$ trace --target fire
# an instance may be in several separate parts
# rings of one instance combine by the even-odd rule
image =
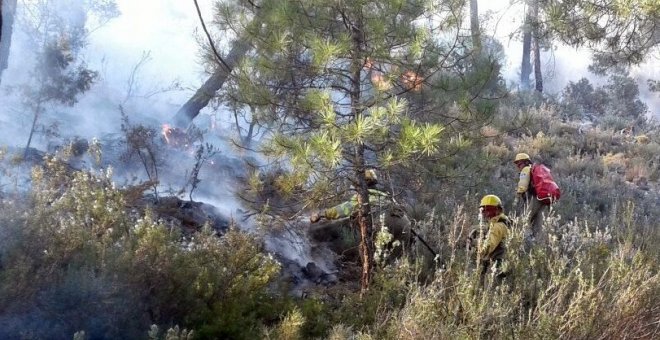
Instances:
[[[170,136],[172,133],[172,129],[169,124],[163,124],[162,127],[162,134],[167,144],[170,144]]]
[[[372,68],[373,66],[373,62],[371,58],[369,57],[367,57],[365,62],[364,64],[364,68],[368,70]]]
[[[402,81],[405,87],[414,91],[418,91],[421,90],[423,79],[421,76],[416,73],[412,71],[408,70],[402,74]]]
[[[384,76],[379,73],[375,73],[371,75],[371,80],[374,86],[380,91],[385,91],[389,90],[392,86],[391,82]]]
[[[176,127],[173,127],[168,124],[162,124],[162,134],[166,143],[171,146],[176,147],[186,148],[190,146],[191,142],[190,138],[186,132]]]
[[[369,72],[371,81],[375,88],[381,91],[386,91],[392,88],[393,85],[386,75],[386,73],[394,74],[398,73],[398,67],[395,65],[386,66],[387,71],[377,68],[374,61],[371,57],[367,57],[362,67]],[[424,80],[422,76],[413,71],[409,70],[402,73],[400,77],[402,85],[409,90],[416,91],[420,91]]]
[[[374,66],[374,62],[371,57],[367,57],[363,66],[367,71],[371,74],[370,79],[375,88],[380,91],[386,91],[391,89],[392,85],[391,81],[379,70]]]

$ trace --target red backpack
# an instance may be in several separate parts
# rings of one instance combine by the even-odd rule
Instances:
[[[544,164],[533,164],[531,170],[531,181],[535,191],[538,200],[548,205],[556,202],[560,198],[561,194],[559,187],[553,179],[550,171]]]

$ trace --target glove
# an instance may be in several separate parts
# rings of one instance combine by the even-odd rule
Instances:
[[[310,222],[313,223],[317,223],[323,217],[325,217],[321,213],[317,211],[318,212],[314,212],[310,217]]]

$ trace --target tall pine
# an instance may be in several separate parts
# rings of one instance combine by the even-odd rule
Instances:
[[[382,168],[413,161],[438,151],[442,125],[417,122],[405,97],[425,91],[425,80],[440,71],[453,47],[441,42],[449,32],[457,31],[464,2],[382,0],[378,1],[268,0],[258,2],[246,1],[220,2],[216,8],[216,23],[232,35],[246,37],[253,43],[254,49],[238,66],[227,97],[250,108],[249,112],[272,130],[263,149],[264,154],[293,170],[280,176],[278,182],[281,188],[305,188],[310,199],[323,198],[330,188],[345,192],[352,188],[357,195],[358,206],[355,215],[360,232],[360,255],[362,264],[361,285],[363,291],[367,290],[372,277],[374,223],[364,171],[371,167]]]

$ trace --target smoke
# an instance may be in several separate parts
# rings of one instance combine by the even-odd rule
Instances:
[[[506,60],[503,65],[503,76],[513,87],[520,82],[520,72],[522,57],[522,35],[520,29],[523,24],[525,7],[523,3],[510,4],[501,2],[479,1],[480,15],[485,18],[481,21],[483,31],[491,35],[502,43],[505,48]],[[576,81],[584,77],[592,76],[587,69],[590,62],[590,53],[585,49],[577,49],[557,44],[551,50],[541,51],[544,79],[544,92],[553,94],[561,91],[569,81]]]
[[[122,14],[106,22],[97,19],[84,5],[89,1],[77,0],[66,0],[66,4],[61,1],[51,1],[50,14],[59,16],[71,25],[86,25],[88,33],[86,44],[79,52],[79,58],[85,61],[89,69],[99,71],[99,79],[88,92],[80,96],[80,101],[72,108],[56,105],[46,105],[42,125],[58,124],[61,134],[76,135],[86,138],[98,137],[119,131],[120,117],[118,107],[121,103],[133,121],[158,126],[169,119],[205,79],[198,57],[198,46],[193,36],[199,23],[193,3],[170,0],[117,1],[117,9]],[[19,90],[23,85],[36,86],[31,80],[31,72],[36,61],[34,24],[37,19],[26,8],[26,3],[19,2],[14,32],[7,70],[3,74],[0,102],[0,128],[3,132],[0,137],[0,143],[19,146],[27,140],[32,114],[25,103],[31,99],[21,97]],[[44,148],[48,139],[38,133],[35,139],[35,147]],[[200,4],[205,13],[210,14],[211,0]]]
[[[60,141],[76,135],[86,139],[99,138],[103,141],[113,140],[120,132],[121,119],[119,108],[121,104],[132,123],[146,125],[160,132],[160,125],[166,123],[207,77],[199,62],[199,51],[194,35],[199,24],[194,6],[191,1],[171,0],[116,0],[121,15],[99,27],[97,22],[80,10],[87,1],[79,0],[66,1],[78,6],[63,6],[64,2],[51,0],[58,5],[57,14],[67,18],[73,24],[86,24],[90,32],[85,46],[78,52],[89,68],[99,72],[99,79],[74,107],[47,106],[41,124],[57,123]],[[21,147],[27,142],[32,115],[24,97],[18,91],[22,85],[35,86],[30,71],[37,61],[32,33],[26,25],[29,18],[19,2],[18,14],[25,17],[16,21],[8,68],[4,73],[0,90],[0,144]],[[192,197],[197,201],[206,202],[216,207],[222,216],[238,219],[238,224],[250,231],[256,231],[254,222],[240,220],[240,203],[233,196],[237,186],[236,177],[245,176],[245,169],[240,156],[227,144],[216,138],[211,141],[221,152],[215,163],[205,164],[200,175],[201,186]],[[522,50],[520,41],[509,36],[520,26],[522,18],[520,7],[503,8],[500,2],[480,1],[481,11],[496,10],[492,15],[493,20],[485,23],[484,31],[496,30],[495,37],[503,43],[508,57],[504,65],[504,76],[510,82],[517,83]],[[306,234],[298,229],[284,229],[265,236],[266,249],[295,264],[291,270],[296,270],[314,261],[326,272],[333,271],[332,257],[311,248]],[[590,58],[586,51],[560,47],[544,54],[544,63],[554,69],[554,77],[545,79],[549,94],[558,91],[568,82],[590,76],[587,70]],[[52,300],[52,307],[65,306],[59,297],[76,298],[84,302],[104,298],[88,293],[103,291],[107,281],[91,282],[86,289],[77,289],[74,283],[66,283],[42,294],[44,299]],[[191,154],[183,155],[169,153],[163,156],[167,161],[160,189],[170,186],[178,188],[185,184],[185,174],[193,165]],[[0,328],[21,330],[7,325],[43,324],[49,317],[36,308],[24,315],[7,315],[0,319]],[[92,318],[63,314],[70,319],[80,318],[90,323],[62,331],[94,328],[94,324],[103,320],[102,306],[93,306],[88,314],[100,316]],[[655,79],[660,79],[657,62],[639,68],[635,73],[640,81],[653,70]],[[643,86],[644,99],[655,114],[660,116],[657,94],[648,93]],[[229,115],[221,113],[218,122],[222,125],[217,133],[227,135],[231,121]],[[38,133],[33,145],[45,151],[50,138]],[[123,173],[123,179],[138,177],[144,179],[144,170],[137,168]],[[209,23],[212,1],[200,1],[201,9]],[[106,144],[105,154],[121,151],[117,145]],[[210,129],[209,123],[200,117],[196,120],[202,129]],[[117,167],[119,156],[115,155],[109,163]],[[101,331],[110,326],[102,323]],[[60,309],[48,315],[58,315]]]
[[[194,5],[189,2],[173,0],[116,0],[121,15],[105,23],[94,20],[94,16],[84,11],[84,0],[52,1],[57,12],[73,24],[86,23],[89,33],[86,46],[81,51],[81,57],[91,69],[99,72],[100,77],[91,90],[84,94],[73,108],[64,108],[54,105],[47,107],[42,123],[47,126],[57,126],[63,135],[78,135],[87,139],[117,132],[120,125],[118,105],[122,104],[132,121],[156,127],[166,123],[207,77],[199,61],[199,49],[195,37],[199,24]],[[20,146],[27,140],[32,117],[17,89],[24,84],[29,84],[31,68],[36,60],[31,35],[35,34],[27,29],[30,18],[20,2],[17,14],[23,19],[16,21],[8,68],[3,75],[0,103],[0,144]],[[504,44],[506,55],[502,74],[510,84],[518,83],[522,48],[517,33],[522,23],[524,8],[519,4],[479,1],[483,29]],[[587,77],[594,83],[600,83],[587,69],[591,58],[587,50],[557,45],[555,49],[543,53],[546,94],[559,93],[568,82]],[[643,99],[649,107],[652,114],[659,115],[657,94],[648,92],[644,75],[648,75],[660,69],[656,60],[639,67],[637,72]],[[206,22],[211,22],[213,1],[199,1]],[[35,137],[35,146],[44,149],[48,139],[38,133]],[[226,126],[232,123],[228,114],[220,113],[218,122]],[[7,89],[15,90],[8,94]]]
[[[61,139],[76,136],[87,139],[99,138],[103,147],[104,165],[113,167],[115,181],[121,185],[146,179],[146,169],[137,162],[129,167],[121,159],[127,147],[121,144],[121,124],[120,105],[132,126],[143,125],[160,133],[162,124],[167,123],[183,103],[190,98],[208,76],[203,71],[198,55],[199,49],[194,36],[199,23],[193,3],[174,0],[117,0],[121,15],[91,33],[82,55],[89,68],[99,72],[99,80],[80,100],[74,107],[64,108],[57,114],[58,108],[50,108],[47,113],[48,118],[59,121],[63,135]],[[285,264],[286,274],[305,282],[299,269],[314,261],[325,272],[334,271],[333,256],[313,251],[306,233],[299,228],[272,231],[259,229],[254,218],[244,219],[241,203],[235,196],[240,180],[247,178],[246,157],[254,164],[261,162],[259,155],[245,151],[238,152],[227,139],[232,133],[230,126],[233,122],[228,114],[221,113],[212,119],[204,111],[194,122],[199,129],[206,131],[205,142],[211,143],[219,152],[202,166],[199,175],[200,184],[192,194],[194,200],[214,207],[209,213],[235,222],[244,231],[260,235],[264,240],[264,248]],[[179,150],[164,148],[158,156],[160,163],[158,192],[165,196],[186,187],[183,195],[187,200],[190,189],[190,176],[194,163],[194,148]],[[27,128],[32,117],[25,113],[19,95],[0,98],[4,121],[20,122],[12,128],[12,136],[5,135],[1,142],[21,147],[28,134]],[[21,63],[31,53],[27,34],[16,38],[10,61],[10,74],[2,82],[10,86],[27,82]],[[46,323],[36,307],[26,316],[17,315],[7,322],[21,327],[34,320]],[[210,16],[212,1],[199,1],[203,14]],[[33,144],[40,149],[46,149],[48,140],[40,135]],[[90,329],[87,324],[80,329]]]
[[[645,102],[649,109],[649,116],[657,122],[660,122],[660,92],[654,92],[650,91],[647,81],[650,79],[655,80],[660,80],[660,58],[649,58],[650,60],[643,64],[632,69],[630,76],[636,79],[640,90],[640,99]]]
[[[86,23],[90,32],[81,56],[90,69],[99,71],[100,78],[90,91],[82,96],[74,108],[46,107],[43,124],[58,123],[61,131],[86,138],[98,137],[118,130],[120,123],[118,105],[122,103],[133,121],[155,126],[166,123],[207,77],[199,63],[199,49],[195,37],[199,24],[194,5],[189,2],[173,0],[116,0],[120,15],[104,24],[85,11],[84,0],[52,1],[56,11],[73,25]],[[17,13],[22,19],[16,21],[8,68],[3,75],[0,103],[0,143],[20,146],[27,138],[32,117],[23,100],[15,91],[23,84],[29,84],[31,68],[35,61],[34,45],[30,38],[35,34],[26,28],[32,18],[27,15],[21,1]],[[479,1],[483,30],[504,44],[506,55],[502,76],[511,84],[518,83],[522,48],[517,32],[523,21],[523,5],[488,1]],[[586,50],[557,45],[555,49],[543,53],[546,92],[552,94],[560,92],[568,82],[587,77],[594,83],[600,82],[586,70],[590,62],[590,53]],[[651,75],[659,69],[657,60],[652,60],[634,70],[638,77],[642,98],[648,105],[652,114],[659,115],[657,94],[648,93],[645,75]],[[199,1],[206,22],[211,22],[213,1]],[[45,148],[46,138],[37,134],[35,146]],[[220,122],[226,125],[231,124],[230,115],[220,114]],[[15,90],[7,94],[7,89]]]
[[[50,150],[50,144],[63,144],[75,136],[88,140],[99,139],[104,149],[105,165],[112,165],[121,177],[117,180],[127,182],[131,178],[144,178],[144,170],[139,168],[122,168],[119,158],[125,150],[118,142],[122,120],[120,106],[132,125],[144,125],[160,133],[161,125],[167,122],[207,77],[199,63],[199,49],[194,36],[199,23],[193,3],[173,0],[116,0],[119,15],[107,21],[102,19],[104,12],[100,10],[90,11],[85,0],[45,1],[49,6],[45,12],[72,27],[85,27],[88,34],[84,45],[75,52],[78,59],[85,62],[88,68],[99,73],[99,77],[90,90],[79,96],[79,100],[72,108],[52,103],[46,103],[39,118],[39,128],[32,141],[32,146],[40,150]],[[26,7],[29,2],[19,2],[8,68],[3,75],[0,102],[0,145],[7,145],[16,150],[26,145],[34,115],[30,106],[35,99],[21,95],[21,88],[38,86],[32,78],[37,53],[35,25],[41,18]],[[206,131],[206,139],[219,149],[223,164],[213,160],[204,166],[201,179],[206,182],[199,191],[201,195],[217,200],[219,196],[229,196],[228,184],[217,177],[230,178],[219,166],[232,167],[234,176],[241,171],[237,161],[244,155],[236,155],[226,139],[231,133],[229,115],[220,114],[213,122],[203,113],[195,122],[200,130]],[[162,156],[170,173],[163,172],[162,186],[182,187],[187,179],[185,175],[195,162],[191,154],[170,153]],[[200,1],[201,9],[210,22],[212,1]]]
[[[520,72],[522,56],[522,40],[520,36],[520,28],[523,24],[524,14],[524,2],[514,3],[481,0],[479,4],[480,15],[484,18],[481,22],[482,30],[500,41],[505,48],[506,59],[503,65],[503,76],[512,88],[516,87],[520,80]],[[575,82],[582,78],[587,78],[593,84],[599,85],[606,82],[606,78],[597,76],[591,73],[588,68],[591,63],[591,52],[586,48],[574,48],[555,42],[550,50],[541,51],[542,70],[544,77],[544,92],[551,95],[560,93],[570,81]],[[640,98],[649,108],[649,116],[660,120],[660,94],[649,92],[646,79],[660,79],[660,62],[657,56],[650,55],[646,62],[631,69],[631,76],[636,79],[640,90]]]

